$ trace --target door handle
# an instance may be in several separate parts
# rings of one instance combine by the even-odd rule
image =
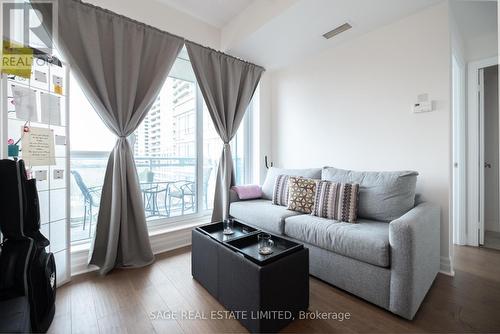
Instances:
[[[492,167],[490,163],[486,163],[485,161],[484,166],[486,168],[491,168]]]

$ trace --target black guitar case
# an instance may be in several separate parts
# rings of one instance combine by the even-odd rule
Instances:
[[[30,309],[31,329],[35,332],[47,332],[55,313],[56,279],[56,271],[54,255],[46,251],[46,247],[51,243],[40,232],[40,216],[38,195],[35,179],[27,180],[24,161],[0,160],[0,210],[2,214],[0,218],[0,228],[3,236],[1,270],[2,279],[7,278],[25,282]],[[24,273],[24,277],[20,277],[21,273],[17,271],[13,274],[11,259],[20,257],[25,256],[26,269]]]

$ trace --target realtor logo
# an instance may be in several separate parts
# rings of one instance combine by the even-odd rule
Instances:
[[[0,15],[2,19],[2,53],[1,72],[25,77],[29,76],[33,59],[33,54],[45,53],[51,56],[53,49],[53,42],[56,36],[57,30],[57,2],[49,0],[31,0],[31,2],[20,2],[13,0],[0,0]]]

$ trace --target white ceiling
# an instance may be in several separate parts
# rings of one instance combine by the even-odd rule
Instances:
[[[219,28],[223,27],[225,25],[238,14],[251,4],[255,0],[155,0],[201,20],[209,24]]]
[[[409,15],[428,6],[436,4],[443,0],[300,0],[292,6],[270,20],[229,47],[226,52],[264,66],[269,69],[273,69],[282,67],[365,33]],[[340,25],[348,21],[354,28],[329,40],[323,39],[322,34]]]

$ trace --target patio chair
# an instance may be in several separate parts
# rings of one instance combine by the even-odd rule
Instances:
[[[158,203],[157,204],[158,185],[156,184],[147,183],[145,187],[141,184],[141,191],[143,195],[144,209],[145,209],[146,217],[147,218],[158,215],[159,214]]]
[[[169,208],[167,204],[168,192],[170,182],[158,182],[156,183],[145,183],[141,184],[141,191],[143,195],[144,206],[145,208],[146,218],[155,217],[169,217],[170,215]],[[160,205],[163,204],[163,207]],[[161,211],[164,210],[164,213]]]
[[[99,186],[93,187],[88,187],[83,180],[81,176],[77,171],[70,171],[74,178],[76,183],[84,198],[84,211],[83,226],[83,230],[85,230],[86,220],[87,222],[87,215],[89,218],[89,223],[90,229],[92,225],[93,213],[93,207],[98,208],[100,202],[101,188],[103,188]]]
[[[181,207],[181,215],[187,210],[194,209],[195,205],[195,182],[182,180],[173,182],[169,185],[168,198],[168,210],[171,215],[172,211],[172,197],[180,201]]]

